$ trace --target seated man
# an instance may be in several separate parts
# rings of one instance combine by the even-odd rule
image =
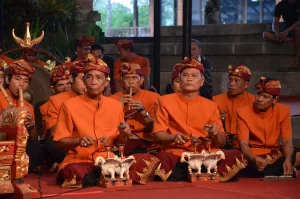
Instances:
[[[138,56],[134,51],[134,44],[132,40],[126,39],[122,39],[115,42],[115,44],[119,50],[120,58],[121,59],[116,60],[114,64],[113,80],[116,88],[116,91],[119,92],[123,91],[122,85],[121,82],[121,77],[118,71],[122,68],[122,64],[123,62],[127,62],[131,63],[138,64],[142,70],[142,71],[144,78],[144,82],[142,86],[143,89],[148,90],[150,87],[150,78],[151,70],[150,66],[149,59],[145,58],[146,57]]]
[[[129,126],[124,120],[123,107],[121,103],[116,100],[103,96],[102,93],[106,85],[109,84],[108,76],[110,71],[107,65],[99,59],[95,58],[89,58],[84,67],[84,80],[87,90],[85,94],[71,99],[63,103],[59,115],[56,131],[53,139],[57,142],[57,146],[62,149],[67,150],[67,154],[64,160],[60,165],[57,179],[59,183],[62,183],[62,187],[78,187],[95,185],[101,173],[100,169],[94,166],[94,160],[99,156],[105,157],[108,155],[101,140],[105,136],[110,144],[124,143],[131,131]],[[145,180],[152,174],[155,167],[150,170],[145,169],[141,164],[145,165],[146,161],[141,158],[142,163],[136,158],[136,168],[140,168],[140,170],[135,170],[130,174],[132,179],[137,182],[142,178]],[[111,158],[114,153],[110,153]],[[145,155],[151,156],[149,153]],[[153,164],[149,161],[151,165]]]
[[[12,102],[16,107],[20,107],[19,90],[21,88],[23,92],[29,88],[30,81],[35,71],[35,70],[32,66],[28,64],[23,60],[19,60],[9,65],[9,69],[8,76],[6,76],[5,80],[7,84],[6,92]],[[26,118],[25,125],[29,135],[29,137],[26,148],[27,153],[30,159],[29,166],[29,171],[36,172],[41,171],[39,166],[41,163],[39,159],[38,159],[40,151],[40,146],[37,141],[37,136],[35,126],[35,122],[34,109],[31,104],[24,100],[24,106],[28,108],[29,112]],[[9,105],[3,93],[0,91],[0,111],[9,106]]]
[[[213,97],[213,101],[217,103],[220,111],[221,119],[225,123],[226,131],[231,134],[236,134],[237,109],[248,104],[253,104],[255,97],[251,94],[247,92],[248,85],[251,79],[251,73],[248,67],[244,66],[240,66],[236,67],[228,66],[229,71],[227,72],[229,73],[228,92],[223,93]]]
[[[54,136],[49,133],[50,129],[47,129],[46,127],[47,113],[48,109],[49,101],[48,101],[41,106],[40,105],[40,109],[44,131],[43,138],[46,138],[42,141],[45,150],[48,155],[54,162],[52,166],[49,170],[49,172],[55,172],[58,168],[60,162],[62,162],[65,156],[65,152],[60,150],[58,150],[54,147],[52,139],[53,137]],[[54,94],[57,94],[65,92],[71,89],[71,86],[70,73],[63,64],[52,69],[50,76],[50,84]]]
[[[168,84],[166,87],[166,94],[176,93],[177,92],[181,92],[180,83],[180,76],[179,69],[175,67],[174,68],[172,73],[172,77],[171,84]]]
[[[127,115],[141,108],[144,108],[144,110],[135,114],[128,118],[127,122],[131,128],[132,136],[129,137],[127,144],[124,151],[126,155],[137,153],[143,153],[147,152],[147,148],[152,144],[152,137],[151,133],[153,128],[153,124],[155,112],[155,104],[160,96],[157,93],[151,92],[140,88],[143,83],[144,79],[141,68],[138,64],[123,63],[120,71],[122,79],[122,83],[125,89],[123,92],[119,92],[110,97],[120,101],[124,106],[123,110],[125,115]]]
[[[46,130],[50,130],[50,134],[53,136],[55,129],[60,108],[63,102],[74,97],[81,95],[85,92],[86,88],[83,82],[83,75],[84,77],[83,68],[85,64],[86,63],[82,60],[83,61],[79,61],[73,62],[70,68],[71,79],[72,85],[71,83],[71,87],[72,88],[67,91],[50,97],[49,99],[46,122]]]
[[[256,173],[258,177],[269,176],[289,175],[293,173],[293,167],[297,167],[300,166],[300,149],[293,149],[292,140],[291,118],[290,113],[290,108],[284,105],[276,103],[280,94],[281,86],[278,80],[261,77],[259,81],[256,85],[257,91],[255,102],[254,104],[250,104],[239,109],[238,109],[237,132],[241,151],[251,164],[249,164],[247,172],[251,176],[255,176]],[[280,145],[280,137],[282,141]]]
[[[222,125],[218,109],[216,103],[198,95],[198,91],[204,82],[204,69],[201,63],[194,59],[190,60],[186,57],[182,62],[177,64],[180,69],[180,80],[181,92],[163,96],[159,100],[153,130],[153,138],[155,143],[161,146],[151,146],[152,150],[161,151],[156,154],[161,163],[156,170],[155,174],[163,180],[178,181],[187,180],[188,176],[188,164],[179,162],[182,152],[192,152],[194,148],[190,140],[192,136],[200,139],[207,138],[212,139],[213,146],[212,151],[217,150],[225,145],[226,137]],[[239,171],[247,165],[247,162],[243,160],[242,155],[238,150],[227,150],[225,153],[226,159],[220,161],[218,167],[218,172],[222,177],[221,181],[227,181],[234,177]],[[204,130],[204,127],[208,127],[208,131]],[[198,147],[198,152],[202,151]]]
[[[277,4],[275,8],[275,12],[272,27],[272,31],[267,31],[263,33],[263,38],[266,40],[270,41],[289,42],[295,42],[297,53],[293,68],[296,70],[296,69],[300,70],[300,27],[299,29],[300,23],[299,16],[300,2],[296,0],[283,0]],[[281,30],[279,26],[280,17],[282,17],[284,21],[284,26]]]

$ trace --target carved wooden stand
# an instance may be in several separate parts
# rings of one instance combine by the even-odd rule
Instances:
[[[1,111],[0,133],[5,134],[5,140],[0,141],[0,194],[11,194],[11,198],[17,199],[38,198],[40,197],[40,193],[28,184],[24,183],[23,177],[28,174],[28,170],[29,158],[26,153],[27,136],[27,132],[24,125],[24,119],[27,114],[27,110],[23,108],[10,107]]]
[[[200,183],[204,182],[219,183],[220,179],[220,175],[217,173],[205,173],[197,174],[196,172],[192,172],[192,170],[189,166],[189,170],[188,181],[192,183]]]
[[[101,174],[101,177],[98,182],[98,185],[104,188],[112,188],[127,187],[131,187],[132,185],[132,180],[129,178],[125,178],[121,179],[121,178],[110,179],[105,177],[105,175]]]

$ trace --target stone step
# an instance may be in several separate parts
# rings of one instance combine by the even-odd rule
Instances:
[[[258,81],[260,77],[264,76],[274,78],[280,80],[282,88],[281,93],[282,96],[300,96],[300,88],[298,85],[299,76],[300,74],[299,73],[287,72],[282,72],[278,73],[274,72],[252,72],[252,79],[250,83],[248,91],[253,94],[257,91],[256,90],[254,86]],[[213,86],[213,95],[216,95],[227,91],[228,76],[228,72],[213,72],[212,76]],[[161,72],[160,75],[160,90],[162,94],[164,94],[166,85],[170,83],[171,79],[171,72]]]
[[[293,65],[295,54],[295,49],[293,43],[276,44],[265,42],[254,42],[250,43],[203,43],[203,53],[211,62],[214,71],[227,71],[227,65],[239,65],[243,64],[249,67],[253,71],[271,71],[275,72],[282,67],[290,67]],[[178,43],[174,44],[170,43],[161,43],[161,72],[165,72],[172,71],[174,64],[181,60],[182,45]],[[146,43],[144,44],[136,44],[136,50],[137,54],[148,57],[150,61],[153,66],[153,43]],[[118,59],[118,49],[112,44],[104,45],[106,55],[107,54],[112,55]]]
[[[214,43],[235,42],[259,42],[263,41],[262,33],[267,30],[271,30],[271,24],[267,23],[259,24],[230,24],[202,25],[192,26],[192,38],[197,39],[203,43]],[[182,41],[182,26],[169,26],[167,27],[161,27],[161,43],[174,43]]]
[[[294,146],[296,146],[300,147],[300,116],[294,116],[291,118],[292,126],[293,138],[293,142]]]
[[[243,43],[202,43],[203,53],[207,56],[214,55],[212,56],[221,55],[262,55],[260,54],[267,55],[295,55],[295,48],[293,43],[276,44],[268,42],[252,42],[248,43]],[[161,55],[172,55],[176,56],[177,55],[181,56],[182,52],[182,43],[161,43]],[[138,54],[143,55],[153,55],[153,43],[148,43],[140,44],[136,43],[135,46],[135,50]],[[106,44],[102,46],[104,46],[106,54],[114,55],[118,55],[118,51],[114,44]]]

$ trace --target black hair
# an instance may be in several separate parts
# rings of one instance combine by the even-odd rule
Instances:
[[[104,47],[102,45],[98,44],[97,45],[96,43],[91,46],[91,51],[96,50],[101,50],[102,54],[104,54]]]
[[[193,42],[197,44],[198,48],[202,48],[201,42],[195,39],[191,39],[191,42]]]

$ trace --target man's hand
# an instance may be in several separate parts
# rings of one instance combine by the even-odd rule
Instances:
[[[128,137],[131,133],[131,130],[129,124],[125,122],[124,122],[120,123],[120,124],[118,128],[120,133],[122,134],[126,134]]]
[[[79,138],[78,139],[78,145],[82,147],[88,147],[93,145],[95,141],[94,138],[91,137],[87,135],[84,136]]]
[[[293,173],[293,169],[294,171],[293,166],[290,160],[289,159],[285,159],[284,163],[283,164],[283,175],[292,175]]]
[[[25,118],[24,124],[27,130],[29,130],[33,129],[35,124],[33,120],[32,119],[32,115],[29,113],[28,113]]]
[[[206,124],[204,128],[209,134],[209,136],[216,136],[220,131],[220,130],[219,126],[215,123],[210,123],[212,124]]]
[[[223,110],[221,110],[220,113],[220,118],[222,121],[226,121],[227,117],[227,111]]]
[[[120,102],[124,105],[127,103],[129,103],[132,99],[131,95],[127,94],[128,95],[124,95],[120,98]]]
[[[263,171],[265,168],[269,163],[270,162],[266,159],[259,156],[255,156],[257,157],[254,157],[255,165],[259,171]]]
[[[143,107],[143,105],[141,101],[135,100],[131,100],[128,104],[131,108],[132,109],[138,109]]]
[[[175,143],[175,144],[182,145],[189,141],[189,138],[185,135],[181,133],[177,133],[179,134],[174,135],[173,140]]]

